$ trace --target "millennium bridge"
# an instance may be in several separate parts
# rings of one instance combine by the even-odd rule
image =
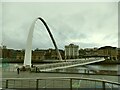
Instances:
[[[106,59],[102,58],[89,58],[87,59],[72,59],[59,62],[56,63],[44,64],[38,66],[33,68],[31,68],[31,71],[37,72],[46,71],[50,71],[60,69],[68,68],[78,66],[90,64],[103,61]]]

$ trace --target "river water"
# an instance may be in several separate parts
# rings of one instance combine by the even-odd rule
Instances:
[[[68,68],[59,70],[55,70],[52,72],[56,72],[54,71],[59,72],[63,72],[76,73],[85,73],[85,70],[93,70],[97,71],[101,70],[114,71],[119,71],[119,67],[120,67],[119,65],[86,65],[84,66],[80,66]],[[91,71],[88,73],[93,73]]]

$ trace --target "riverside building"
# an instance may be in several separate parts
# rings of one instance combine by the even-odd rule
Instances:
[[[67,46],[65,46],[65,59],[77,59],[79,56],[79,49],[78,51],[79,47],[78,45],[70,44]]]

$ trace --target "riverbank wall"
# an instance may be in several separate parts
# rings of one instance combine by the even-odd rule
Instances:
[[[94,65],[98,64],[96,65],[107,64],[120,64],[120,60],[105,60],[105,61],[93,63],[93,65],[96,64]],[[1,63],[24,63],[24,60],[17,60],[11,59],[7,60],[9,59],[5,59],[1,61],[3,62]],[[54,60],[46,60],[48,61],[42,60],[32,60],[32,63],[52,63],[59,62],[59,59],[58,61]]]

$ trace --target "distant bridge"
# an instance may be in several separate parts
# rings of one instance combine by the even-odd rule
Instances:
[[[31,68],[31,71],[39,72],[44,71],[50,71],[60,69],[68,68],[78,66],[90,64],[103,61],[106,59],[103,58],[89,58],[85,59],[74,59],[70,60],[72,59],[63,61],[56,63],[54,63],[50,64],[52,63],[48,64],[44,64],[37,66],[35,67],[37,68]]]

